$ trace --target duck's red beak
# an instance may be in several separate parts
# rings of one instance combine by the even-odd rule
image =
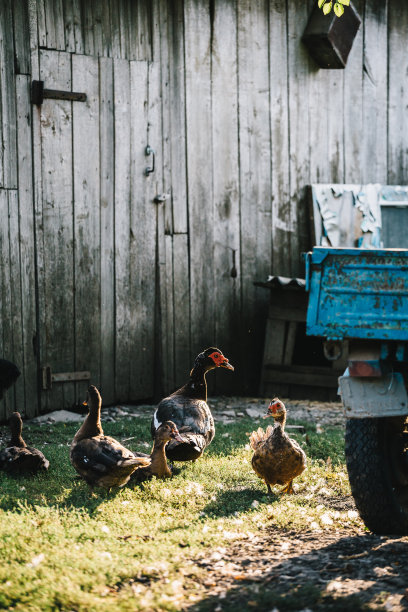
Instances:
[[[228,359],[224,357],[224,361],[219,366],[229,370],[234,371],[234,367],[229,363]]]

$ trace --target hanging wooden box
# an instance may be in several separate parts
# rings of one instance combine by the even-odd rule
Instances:
[[[348,56],[351,50],[353,42],[357,34],[361,24],[361,18],[352,4],[345,8],[344,14],[340,18],[336,17],[333,11],[328,15],[324,15],[321,9],[319,9],[316,2],[303,35],[302,40],[312,57],[321,68],[331,69],[336,68],[345,68]]]

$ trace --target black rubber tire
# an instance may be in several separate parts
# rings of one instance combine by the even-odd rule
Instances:
[[[352,492],[357,508],[361,517],[368,529],[377,534],[408,534],[408,471],[406,445],[405,418],[382,418],[348,419],[346,425],[345,448],[347,468]]]

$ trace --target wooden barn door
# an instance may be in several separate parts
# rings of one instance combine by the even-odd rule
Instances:
[[[149,106],[148,87],[150,68],[148,62],[133,62],[44,50],[40,54],[40,77],[46,89],[87,94],[84,102],[50,98],[45,98],[41,106],[34,107],[34,140],[40,353],[42,397],[42,410],[68,408],[84,400],[88,383],[95,384],[101,389],[105,403],[151,396],[153,391],[156,225],[153,203],[155,184],[144,172],[150,160],[145,155],[150,121],[155,126],[153,105]]]

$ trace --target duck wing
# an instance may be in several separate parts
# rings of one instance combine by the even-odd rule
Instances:
[[[45,457],[42,452],[37,449],[30,447],[18,447],[14,446],[4,449],[0,454],[0,468],[10,474],[26,474],[35,473],[42,469],[48,469],[49,465],[49,461]]]
[[[96,437],[84,439],[73,445],[70,455],[71,462],[79,474],[91,485],[105,486],[109,488],[113,486],[123,486],[128,481],[131,474],[139,467],[150,463],[150,457],[135,457],[132,452],[127,449],[114,439],[107,436],[98,436]]]
[[[201,456],[206,447],[210,444],[215,434],[214,421],[210,410],[207,403],[203,400],[189,398],[181,396],[171,396],[161,401],[153,416],[151,425],[152,437],[161,423],[168,420],[172,421],[176,424],[183,442],[172,440],[166,447],[166,454],[169,459],[177,461],[185,461],[194,460]]]
[[[275,426],[272,431],[271,435],[258,442],[256,449],[252,458],[252,466],[255,472],[268,483],[271,485],[278,484],[285,484],[303,472],[306,466],[306,455],[297,442],[289,437],[280,426]]]

